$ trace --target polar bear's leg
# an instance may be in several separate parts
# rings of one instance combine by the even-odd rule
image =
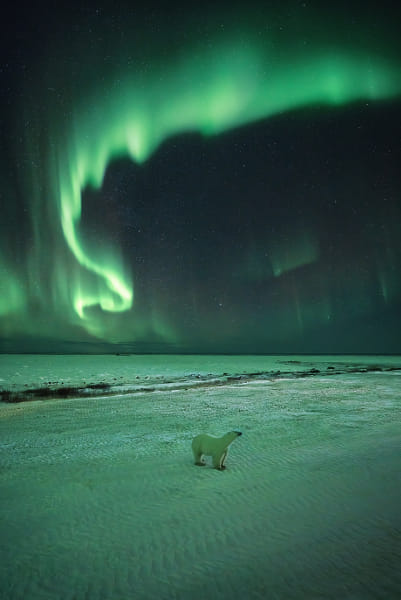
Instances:
[[[225,450],[221,453],[213,455],[213,467],[219,470],[223,470],[227,468],[224,465],[224,461],[225,459],[227,454],[227,450]]]
[[[222,456],[221,461],[221,468],[225,469],[226,468],[224,462],[225,464],[225,460],[227,456],[228,450],[226,449]]]
[[[195,464],[199,466],[204,466],[205,462],[202,457],[203,457],[202,441],[203,435],[198,435],[193,439],[192,444],[192,448]]]
[[[195,465],[200,466],[205,466],[206,463],[205,462],[202,457],[203,456],[201,452],[196,452],[194,449],[193,453],[194,455]]]

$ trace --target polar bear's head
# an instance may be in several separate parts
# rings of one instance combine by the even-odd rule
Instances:
[[[227,444],[227,445],[231,443],[239,436],[242,435],[242,432],[238,431],[230,431],[223,436],[225,441]]]

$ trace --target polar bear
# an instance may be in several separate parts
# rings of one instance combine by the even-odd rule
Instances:
[[[206,462],[202,459],[203,455],[208,456],[212,456],[213,467],[219,470],[227,469],[224,464],[228,451],[228,447],[238,436],[242,435],[242,432],[236,431],[231,431],[220,437],[220,438],[206,434],[200,434],[195,437],[192,442],[192,448],[196,466],[205,466]]]

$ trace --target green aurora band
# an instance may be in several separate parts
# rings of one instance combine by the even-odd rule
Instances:
[[[18,322],[33,295],[40,306],[63,306],[64,321],[82,329],[92,336],[109,341],[133,340],[152,331],[167,340],[174,341],[176,336],[155,308],[152,319],[146,324],[138,317],[122,330],[116,326],[118,313],[130,310],[134,302],[134,287],[129,267],[116,244],[100,242],[86,233],[82,221],[82,195],[86,188],[101,188],[106,169],[113,160],[127,156],[140,164],[147,160],[166,139],[187,132],[198,132],[205,136],[212,136],[287,111],[318,105],[336,106],[357,101],[371,101],[393,98],[401,93],[400,67],[396,60],[380,54],[332,47],[305,48],[303,52],[292,53],[290,49],[278,49],[249,36],[239,42],[235,39],[216,40],[211,49],[197,48],[177,55],[171,62],[159,63],[145,74],[132,68],[117,72],[107,82],[91,81],[81,92],[72,92],[72,107],[60,118],[60,109],[46,105],[50,129],[45,151],[34,137],[29,141],[32,156],[40,157],[40,169],[25,173],[27,197],[31,199],[34,245],[28,261],[27,272],[17,272],[5,256],[3,267],[8,282],[7,291],[0,300],[0,314],[9,316],[5,333],[10,335],[19,329]],[[44,269],[51,274],[49,288],[33,291]],[[40,225],[45,218],[54,225],[49,239],[44,240]],[[314,261],[317,251],[312,241],[307,248],[305,262]],[[281,276],[280,252],[276,249],[274,276]],[[69,335],[59,329],[57,334]]]

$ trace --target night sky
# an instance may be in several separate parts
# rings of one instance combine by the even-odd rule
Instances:
[[[398,21],[389,4],[296,2],[264,3],[268,8],[248,3],[188,8],[183,4],[161,9],[102,3],[73,8],[40,3],[23,11],[18,5],[2,25],[0,165],[0,350],[7,352],[346,353],[396,354],[401,352],[401,50]]]

